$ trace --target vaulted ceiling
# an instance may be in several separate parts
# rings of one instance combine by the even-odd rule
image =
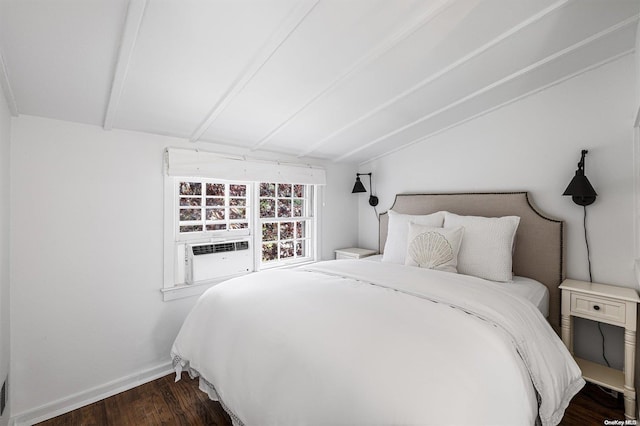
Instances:
[[[0,81],[12,112],[102,126],[175,136],[188,139],[332,160],[362,162],[402,148],[633,51],[640,1],[633,0],[0,0]]]

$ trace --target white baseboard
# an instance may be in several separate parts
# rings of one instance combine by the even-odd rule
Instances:
[[[174,371],[170,361],[145,370],[95,387],[60,399],[25,412],[12,416],[9,422],[9,426],[29,426],[71,411],[130,389],[164,376],[170,374]]]

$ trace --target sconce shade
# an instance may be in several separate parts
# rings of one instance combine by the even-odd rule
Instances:
[[[360,176],[363,175],[369,176],[370,181],[370,185],[373,191],[372,178],[372,173],[357,173],[356,181],[352,190],[352,193],[361,193],[368,192],[361,181]],[[371,194],[369,198],[369,204],[374,207],[378,205],[379,200],[375,195]]]
[[[361,181],[360,177],[358,176],[356,179],[356,181],[353,188],[352,193],[359,193],[366,192],[366,189]]]
[[[566,189],[562,195],[569,196],[592,197],[598,196],[596,192],[586,176],[581,172],[583,171],[578,170]]]
[[[575,173],[575,175],[565,190],[562,196],[571,196],[574,202],[579,205],[586,206],[591,204],[595,201],[597,194],[595,190],[584,173],[584,162],[587,151],[583,149],[581,159],[578,164],[578,168]]]

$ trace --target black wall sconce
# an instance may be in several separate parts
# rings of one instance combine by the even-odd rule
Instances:
[[[572,200],[578,205],[585,206],[592,204],[596,199],[597,194],[584,173],[585,165],[585,157],[589,150],[582,150],[581,154],[581,158],[578,164],[578,168],[575,173],[575,175],[567,187],[563,194],[565,196],[572,196]]]
[[[361,181],[360,176],[365,175],[369,176],[370,183],[370,187],[372,187],[372,180],[371,182],[372,173],[357,173],[356,181],[353,188],[352,193],[361,193],[368,192]],[[377,197],[372,193],[369,198],[369,204],[374,207],[377,206],[379,201]]]
[[[575,173],[575,175],[567,187],[562,196],[571,196],[574,203],[583,206],[584,214],[583,223],[588,265],[589,280],[592,281],[591,263],[589,245],[587,230],[587,211],[586,207],[594,203],[596,199],[597,194],[593,187],[585,175],[585,157],[589,150],[581,150],[581,158],[578,164],[578,168]]]

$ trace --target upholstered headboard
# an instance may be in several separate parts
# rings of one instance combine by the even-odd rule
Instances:
[[[555,330],[559,331],[560,317],[560,291],[558,287],[565,278],[564,227],[562,221],[550,218],[542,214],[532,205],[530,197],[527,192],[511,192],[507,193],[462,193],[440,194],[398,194],[391,209],[399,213],[410,214],[428,214],[440,211],[447,211],[461,215],[470,215],[490,217],[496,217],[512,215],[521,217],[516,236],[515,250],[513,258],[513,269],[515,275],[533,278],[548,287],[550,296],[549,305],[549,321]],[[383,253],[388,227],[388,213],[380,214],[379,250]]]

